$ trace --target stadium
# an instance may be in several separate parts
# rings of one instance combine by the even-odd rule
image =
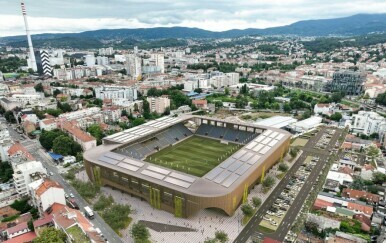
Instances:
[[[104,138],[103,144],[84,153],[84,159],[86,171],[91,181],[102,186],[106,185],[120,190],[147,201],[155,208],[165,210],[174,214],[178,217],[188,217],[203,209],[213,208],[222,210],[228,215],[233,215],[238,206],[242,203],[251,188],[258,183],[266,171],[281,159],[288,149],[291,135],[286,131],[269,127],[228,121],[203,116],[188,115],[179,117],[164,117]]]

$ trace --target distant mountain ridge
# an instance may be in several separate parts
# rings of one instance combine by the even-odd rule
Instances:
[[[242,30],[236,29],[219,32],[210,31],[197,28],[179,27],[164,27],[150,28],[128,29],[104,29],[91,31],[87,31],[79,33],[57,34],[43,34],[33,35],[33,40],[46,40],[51,42],[57,39],[70,38],[76,38],[80,40],[88,39],[93,41],[110,40],[119,40],[132,39],[144,41],[172,38],[177,39],[200,38],[233,38],[251,35],[286,35],[309,36],[321,36],[340,35],[344,36],[357,35],[363,35],[375,32],[386,32],[386,14],[358,14],[348,17],[331,19],[311,20],[307,20],[301,21],[285,26],[262,29],[257,29],[251,28]],[[0,38],[0,43],[13,45],[11,44],[15,42],[25,41],[25,36],[16,36]]]

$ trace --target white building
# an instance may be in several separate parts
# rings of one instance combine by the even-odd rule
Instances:
[[[64,118],[69,121],[83,118],[94,115],[100,113],[101,113],[101,108],[97,107],[90,107],[92,108],[88,108],[71,112],[61,114],[60,116],[59,114],[59,118]]]
[[[29,104],[31,105],[43,100],[44,98],[44,94],[37,93],[35,94],[16,94],[12,95],[12,101],[16,102],[22,105],[23,107]]]
[[[294,132],[304,132],[309,130],[315,128],[321,124],[322,120],[322,118],[320,117],[314,116],[307,119],[291,124],[290,127]]]
[[[109,65],[109,61],[108,57],[102,56],[97,56],[96,60],[98,65]]]
[[[51,131],[55,129],[57,129],[57,123],[55,119],[53,118],[49,118],[51,119],[44,119],[39,121],[39,124],[40,130]]]
[[[380,137],[382,137],[386,130],[386,122],[385,118],[378,114],[379,113],[368,111],[359,111],[358,114],[353,114],[353,121],[352,128],[353,132],[361,133],[366,135],[370,135],[374,133],[379,133]]]
[[[41,162],[37,161],[29,161],[31,162],[26,162],[21,164],[17,164],[14,169],[14,172],[13,177],[16,189],[19,194],[23,196],[28,195],[28,185],[32,182],[40,179],[46,176],[47,172],[45,168],[43,166]]]
[[[88,54],[90,55],[86,55],[85,58],[85,63],[87,67],[94,67],[96,62],[96,60],[94,54]]]
[[[315,104],[314,109],[314,113],[317,114],[331,115],[331,113],[332,113],[335,106],[332,104]]]
[[[114,54],[114,50],[113,47],[109,47],[107,48],[103,48],[99,49],[99,55],[112,55]]]
[[[135,79],[137,79],[141,78],[142,74],[142,63],[141,58],[137,56],[134,54],[130,54],[126,56],[126,60],[127,64],[126,69],[129,74]]]
[[[12,139],[9,133],[8,127],[4,124],[0,123],[0,155],[1,161],[8,161],[8,153],[7,151],[9,150],[13,143]]]
[[[197,81],[186,81],[184,84],[184,91],[189,91],[189,92],[193,91],[197,88],[199,88],[199,85]]]
[[[227,85],[234,85],[239,84],[240,74],[235,72],[231,73],[228,73],[224,74],[228,77],[229,81],[229,84]]]
[[[63,188],[58,182],[47,179],[41,179],[36,181],[29,184],[29,192],[31,199],[33,205],[39,210],[40,214],[42,214],[51,206],[55,203],[58,203],[66,206],[65,193]]]
[[[151,59],[153,59],[155,63],[155,67],[156,66],[160,68],[160,72],[163,73],[164,73],[164,53],[155,53],[151,54]]]
[[[162,97],[147,97],[147,100],[149,104],[150,111],[152,112],[156,112],[157,114],[161,114],[165,112],[166,109],[170,107],[170,100],[169,98],[165,96],[160,96]]]
[[[137,99],[137,90],[135,87],[119,86],[102,86],[94,89],[96,98],[104,100],[105,98],[110,99],[119,99],[121,98],[126,99],[130,101],[133,101]]]

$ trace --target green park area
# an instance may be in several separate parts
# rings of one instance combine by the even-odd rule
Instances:
[[[147,157],[145,161],[183,172],[200,177],[207,173],[239,149],[241,145],[229,143],[227,144],[222,143],[218,140],[197,136],[192,136],[174,145],[161,150]]]

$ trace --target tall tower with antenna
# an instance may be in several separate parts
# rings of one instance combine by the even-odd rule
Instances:
[[[33,47],[28,23],[27,19],[27,15],[25,5],[23,1],[21,1],[21,5],[22,11],[23,16],[26,30],[27,37],[29,50],[29,54],[28,67],[33,69],[36,73],[37,70],[37,67],[36,60]]]

